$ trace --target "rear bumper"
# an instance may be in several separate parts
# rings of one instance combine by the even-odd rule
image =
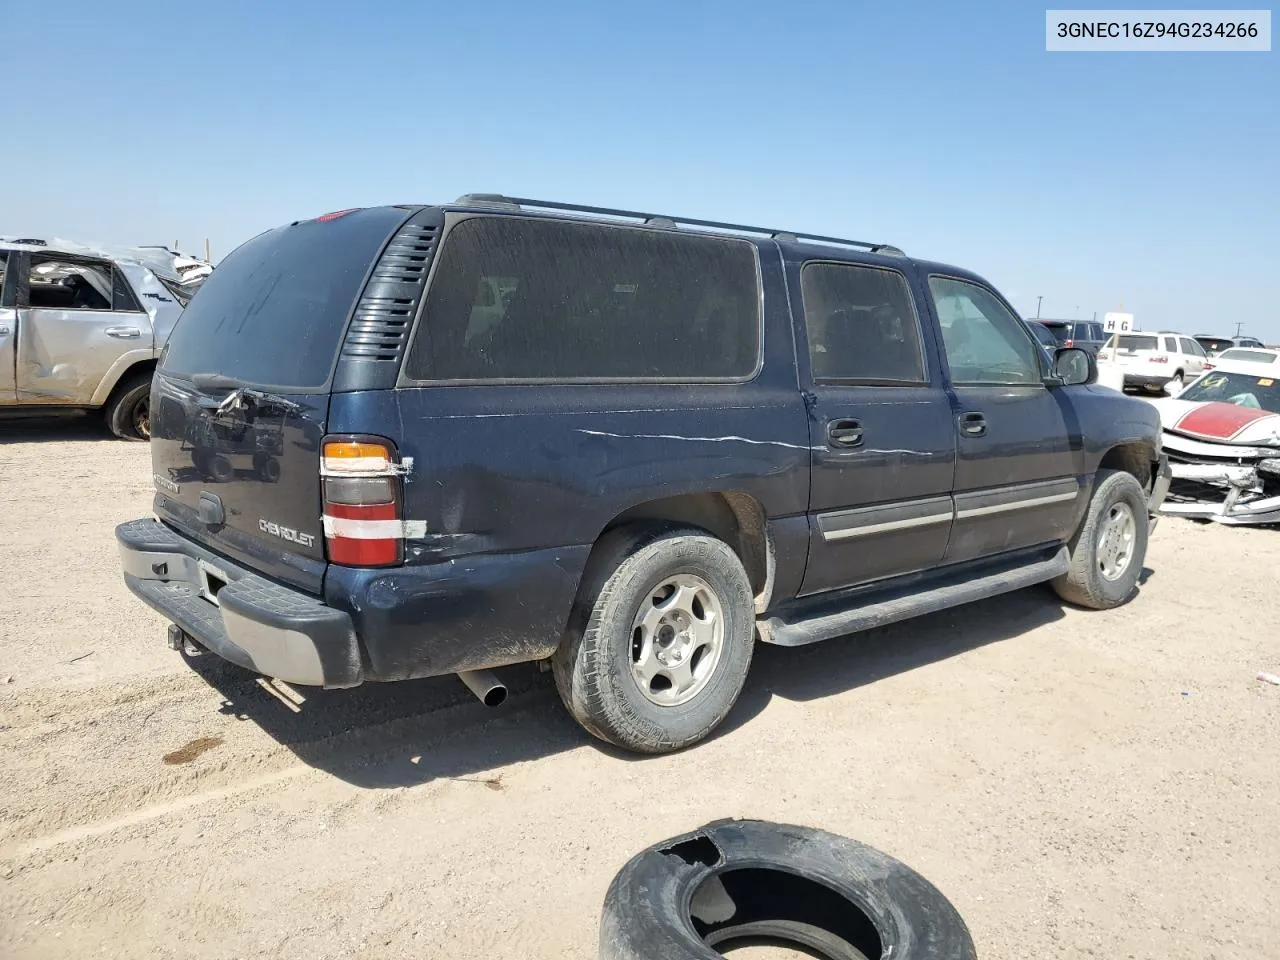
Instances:
[[[139,519],[118,526],[116,534],[126,584],[133,593],[218,656],[251,670],[292,683],[336,688],[356,686],[364,680],[359,648],[350,616],[305,593],[275,583],[206,550],[155,520]]]
[[[1172,379],[1173,370],[1166,375],[1143,373],[1124,373],[1124,387],[1162,388]]]

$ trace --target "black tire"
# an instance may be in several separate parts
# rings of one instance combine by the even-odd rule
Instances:
[[[570,626],[552,662],[557,689],[570,714],[592,735],[625,749],[646,754],[665,753],[684,748],[705,738],[726,716],[742,691],[752,656],[755,628],[752,590],[740,560],[726,544],[700,529],[680,528],[612,531],[599,545],[593,567],[598,573],[584,581]],[[654,591],[667,579],[687,576],[699,579],[709,587],[723,614],[723,628],[719,655],[690,701],[674,705],[651,703],[631,669],[636,619]],[[694,665],[699,650],[692,651],[689,662]]]
[[[970,933],[954,906],[924,877],[894,858],[847,838],[809,828],[756,821],[722,821],[650,848],[630,860],[613,879],[604,901],[599,940],[599,960],[699,960],[717,955],[714,949],[754,942],[799,947],[832,960],[891,957],[897,960],[974,960],[976,954]]]
[[[152,374],[148,372],[131,375],[119,384],[106,405],[105,414],[106,423],[113,434],[122,439],[144,441],[150,441],[150,393]]]
[[[1178,370],[1162,390],[1162,392],[1171,396],[1176,396],[1180,394],[1185,385],[1185,376],[1183,370]],[[1176,393],[1170,393],[1169,384],[1176,384]]]
[[[1070,564],[1068,572],[1052,581],[1053,588],[1062,599],[1080,606],[1097,610],[1114,608],[1128,601],[1135,593],[1147,550],[1149,527],[1146,492],[1133,475],[1123,471],[1099,470],[1095,479],[1094,492],[1082,523],[1069,544]],[[1126,565],[1120,575],[1112,580],[1104,576],[1100,563],[1100,541],[1107,536],[1104,521],[1118,505],[1127,506],[1134,520],[1133,538]]]

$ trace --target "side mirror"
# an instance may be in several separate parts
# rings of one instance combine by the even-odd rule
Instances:
[[[1096,357],[1080,347],[1057,348],[1053,360],[1053,376],[1065,386],[1084,385],[1096,382],[1098,375]]]

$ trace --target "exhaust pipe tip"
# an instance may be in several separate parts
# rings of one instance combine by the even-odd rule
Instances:
[[[461,671],[457,675],[468,688],[485,706],[496,707],[504,703],[507,697],[507,687],[490,672],[485,670],[476,671]]]

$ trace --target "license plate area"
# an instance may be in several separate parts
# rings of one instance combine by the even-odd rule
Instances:
[[[226,573],[219,568],[203,560],[197,560],[198,579],[197,588],[201,596],[215,605],[219,605],[218,594],[230,581]]]

